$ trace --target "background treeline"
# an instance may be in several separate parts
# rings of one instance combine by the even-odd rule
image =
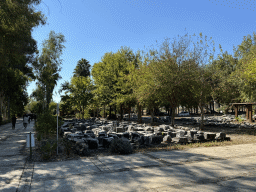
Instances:
[[[89,62],[84,59],[79,61],[74,72],[74,76],[71,81],[62,85],[62,90],[66,91],[62,99],[61,105],[63,113],[67,114],[76,108],[80,118],[87,116],[90,109],[92,115],[100,113],[104,117],[107,112],[108,117],[115,118],[117,113],[120,114],[122,119],[124,110],[128,112],[135,107],[139,117],[138,118],[141,122],[141,109],[147,108],[153,118],[155,110],[160,107],[164,107],[172,112],[172,124],[174,124],[175,110],[179,105],[190,109],[199,108],[202,112],[207,108],[209,103],[215,101],[223,106],[226,112],[229,108],[229,103],[234,102],[250,102],[255,101],[255,67],[256,65],[254,56],[255,52],[255,33],[252,38],[249,34],[238,47],[234,49],[234,55],[229,54],[227,51],[224,52],[219,44],[220,54],[215,58],[215,45],[212,38],[208,39],[200,33],[199,36],[193,35],[192,37],[187,34],[181,37],[175,38],[173,40],[165,39],[163,43],[155,48],[152,48],[146,51],[139,51],[135,53],[129,47],[122,47],[115,53],[111,52],[105,53],[100,62],[93,64],[90,77]],[[201,120],[203,120],[203,113],[201,113]],[[87,75],[79,75],[83,73]]]
[[[134,52],[130,47],[121,47],[116,53],[110,52],[104,54],[99,62],[92,65],[84,58],[78,61],[72,78],[61,85],[60,93],[64,93],[61,99],[60,106],[61,115],[74,115],[78,118],[88,118],[95,115],[108,116],[116,119],[116,114],[120,114],[120,120],[123,116],[123,112],[128,113],[135,107],[141,122],[141,110],[147,107],[152,117],[159,107],[164,107],[172,113],[172,124],[174,124],[175,110],[179,105],[191,109],[198,108],[202,111],[207,108],[208,104],[216,101],[227,109],[230,102],[248,102],[255,101],[256,94],[255,89],[255,79],[256,61],[254,57],[256,50],[256,34],[245,36],[241,44],[234,48],[234,54],[224,52],[219,44],[220,54],[215,57],[215,44],[212,38],[208,38],[201,33],[197,35],[186,35],[171,39],[165,39],[163,43],[147,50]],[[44,41],[42,50],[37,50],[37,44],[31,35],[33,28],[46,23],[46,19],[40,11],[36,12],[35,6],[39,4],[41,0],[11,1],[0,1],[0,18],[5,18],[0,20],[0,118],[10,119],[11,114],[20,115],[25,111],[39,114],[45,112],[55,114],[57,105],[52,99],[53,91],[58,81],[61,77],[59,74],[62,62],[61,58],[65,40],[64,36],[51,31],[48,38]],[[37,80],[37,88],[29,98],[26,88],[28,81]]]

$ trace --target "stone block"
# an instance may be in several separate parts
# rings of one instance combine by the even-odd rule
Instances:
[[[220,140],[224,140],[226,136],[226,133],[225,133],[219,132],[221,133],[217,133],[215,139]]]
[[[171,143],[172,141],[172,139],[170,135],[167,135],[163,137],[163,142],[167,143]]]
[[[117,133],[121,133],[125,131],[124,130],[123,127],[117,127],[113,129],[116,130]]]
[[[157,130],[156,135],[161,136],[162,136],[162,131],[158,131]]]
[[[150,145],[152,141],[152,137],[149,135],[145,135],[143,136],[144,140],[144,144],[146,145]]]
[[[200,142],[204,141],[204,135],[202,134],[195,134],[194,136],[194,140],[196,140]]]
[[[113,133],[109,133],[108,136],[109,137],[113,137],[115,139],[120,138],[116,135],[118,134]]]
[[[186,137],[174,137],[176,138],[172,138],[172,141],[176,143],[187,143],[188,142],[188,138]]]
[[[214,140],[216,136],[216,133],[209,132],[205,132],[204,135],[204,139],[207,140]]]
[[[172,138],[176,137],[176,134],[178,133],[174,132],[170,132],[169,130],[168,135],[172,136],[170,137]]]
[[[180,130],[178,131],[177,132],[176,137],[184,137],[185,133],[185,131],[184,130]]]
[[[155,144],[161,144],[161,143],[163,140],[163,136],[153,136],[152,138],[152,142],[150,143]]]
[[[164,130],[164,128],[162,127],[158,127],[157,130],[159,132],[163,132]]]
[[[118,138],[122,138],[124,134],[122,133],[116,133],[116,134]]]
[[[225,137],[224,140],[226,141],[230,141],[231,140],[230,137]]]
[[[130,136],[128,132],[124,132],[123,135],[124,138],[129,139],[130,137]]]
[[[89,138],[88,137],[87,142],[89,149],[98,149],[98,146],[99,144],[97,139]]]
[[[113,137],[109,137],[107,138],[103,138],[103,142],[102,143],[104,148],[109,148],[109,147],[111,143],[114,139]]]
[[[74,133],[78,130],[76,128],[72,128],[71,131],[73,133]]]
[[[194,135],[198,132],[195,130],[190,130],[192,131],[187,131],[187,136],[193,138],[194,138]]]

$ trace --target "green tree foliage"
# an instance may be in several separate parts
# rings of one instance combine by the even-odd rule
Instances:
[[[191,41],[186,33],[185,37],[181,37],[179,41],[174,40],[171,44],[168,38],[164,41],[159,51],[155,49],[149,50],[149,51],[144,58],[143,64],[131,75],[134,83],[135,94],[139,102],[151,109],[163,102],[170,103],[172,110],[172,124],[174,126],[175,108],[181,105],[189,107],[198,106],[201,102],[201,108],[207,102],[207,98],[210,94],[210,87],[207,79],[209,75],[205,69],[206,62],[205,57],[213,57],[207,53],[207,43],[204,47],[202,34],[200,34],[200,42],[194,43],[194,49],[190,52],[189,47]],[[204,41],[208,41],[206,37]]]
[[[52,135],[56,134],[57,130],[57,117],[53,116],[50,110],[49,109],[45,111],[41,115],[37,117],[37,121],[35,127],[36,130],[38,134],[42,135],[46,138],[51,135]],[[62,123],[60,119],[59,120],[58,125],[61,125]]]
[[[81,76],[86,77],[90,76],[90,66],[91,66],[87,60],[82,58],[82,59],[78,61],[77,65],[73,73],[74,73],[74,77],[78,77]]]
[[[74,106],[76,106],[80,111],[80,113],[84,114],[85,109],[89,104],[93,96],[92,92],[94,88],[91,81],[89,77],[80,76],[78,77],[73,77],[71,80],[70,88],[71,90],[71,95],[73,102]]]
[[[211,78],[212,94],[213,99],[219,103],[223,105],[227,105],[233,101],[235,100],[239,100],[239,95],[240,97],[238,84],[232,75],[233,74],[234,74],[237,68],[238,64],[238,60],[231,55],[226,52],[225,52],[220,55],[219,55],[217,59],[213,61],[213,63],[209,66],[208,70],[210,70],[212,74]]]
[[[138,103],[142,106],[146,107],[150,110],[151,114],[151,123],[153,123],[153,109],[158,106],[160,101],[158,92],[157,91],[159,88],[156,81],[155,82],[154,65],[157,62],[155,58],[155,54],[152,50],[149,54],[145,54],[143,58],[143,62],[139,63],[139,67],[133,69],[132,73],[128,76],[130,81],[133,88],[133,93],[136,98]]]
[[[78,77],[72,77],[70,84],[69,82],[67,82],[63,83],[59,92],[65,91],[65,95],[63,96],[62,97],[63,105],[63,109],[70,110],[70,107],[67,106],[75,106],[78,110],[79,108],[80,113],[83,116],[86,107],[92,102],[93,92],[94,87],[90,78],[88,77],[80,76]]]
[[[60,110],[60,114],[67,115],[69,115],[71,113],[72,109],[72,100],[70,96],[68,95],[63,95],[62,97],[61,95]]]
[[[33,78],[32,68],[27,65],[32,63],[34,59],[33,54],[37,51],[36,41],[32,38],[31,33],[33,28],[41,24],[45,24],[45,19],[41,12],[35,12],[35,5],[40,4],[41,0],[28,0],[24,1],[14,0],[13,1],[7,0],[2,0],[0,3],[0,47],[0,88],[1,106],[4,100],[8,100],[8,106],[17,106],[21,111],[22,106],[17,103],[17,100],[9,98],[19,94],[23,93],[21,103],[26,100],[26,96],[24,87],[25,81],[20,80],[20,76],[28,75]],[[13,86],[10,81],[8,81],[12,78],[18,78],[13,81],[19,81],[21,87]],[[11,89],[15,88],[15,94]],[[15,70],[18,70],[23,73],[19,73]],[[13,75],[13,73],[20,74],[18,75]],[[10,109],[8,115],[10,118]]]
[[[46,110],[47,108],[48,110],[50,101],[51,101],[54,88],[56,86],[57,82],[61,77],[60,78],[59,72],[61,69],[60,64],[61,66],[62,61],[60,58],[62,52],[65,47],[63,44],[65,41],[64,36],[61,34],[57,34],[53,31],[51,31],[49,35],[49,38],[43,42],[43,48],[41,54],[37,59],[37,62],[34,62],[33,65],[35,69],[38,82],[37,83],[38,87],[36,92],[41,93],[45,90],[46,96]],[[34,95],[38,95],[40,94],[34,93],[32,94]]]
[[[102,105],[108,105],[121,106],[119,107],[125,106],[129,108],[136,103],[136,101],[132,94],[133,93],[131,85],[130,86],[126,77],[131,71],[132,69],[137,67],[140,59],[140,57],[138,53],[135,55],[130,48],[125,47],[121,47],[116,54],[111,52],[104,55],[99,63],[95,63],[92,69],[92,74],[96,89],[95,93],[100,100],[102,101]]]
[[[245,36],[241,44],[236,48],[234,48],[234,56],[238,58],[238,62],[236,70],[232,74],[233,80],[237,80],[235,82],[238,87],[239,93],[240,91],[240,97],[241,101],[246,102],[250,102],[255,101],[256,97],[256,92],[255,69],[255,64],[256,42],[256,35],[254,31],[253,36],[253,38],[251,35]]]
[[[32,98],[30,98],[29,101],[25,107],[25,112],[28,113],[36,113],[37,109],[36,110],[38,102],[39,101],[37,101]]]
[[[83,59],[79,60],[75,69],[74,70],[74,75],[72,78],[70,83],[67,81],[62,84],[59,93],[60,93],[65,90],[65,94],[62,98],[63,104],[61,108],[69,111],[70,109],[71,108],[66,105],[75,106],[80,111],[79,115],[79,119],[80,117],[84,117],[88,118],[88,108],[86,111],[85,109],[89,104],[93,102],[92,97],[93,99],[93,93],[94,87],[91,80],[89,76],[90,74],[90,67],[89,63],[86,59]]]

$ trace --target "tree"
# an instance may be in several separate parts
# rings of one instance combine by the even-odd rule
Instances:
[[[231,76],[235,82],[234,82],[238,88],[240,95],[241,102],[242,101],[250,102],[255,100],[256,98],[256,94],[255,90],[256,86],[255,75],[255,64],[256,42],[256,34],[254,31],[253,36],[249,35],[243,39],[242,43],[236,48],[234,46],[234,55],[238,60],[236,69],[231,75]]]
[[[156,62],[155,54],[152,50],[149,54],[144,54],[143,59],[144,60],[138,64],[140,65],[136,68],[134,67],[131,73],[128,77],[129,77],[130,84],[132,85],[133,89],[133,94],[138,102],[139,106],[143,106],[147,107],[150,111],[151,115],[151,123],[153,123],[154,113],[153,114],[153,109],[158,106],[160,102],[158,93],[156,89],[158,89],[158,87],[156,83],[153,70],[154,66],[155,61]],[[138,106],[138,111],[140,111],[140,109]]]
[[[79,60],[75,69],[74,70],[74,75],[72,78],[70,83],[66,81],[66,82],[61,85],[61,89],[59,91],[60,94],[63,91],[65,91],[65,95],[64,100],[71,102],[72,104],[73,105],[80,109],[80,114],[82,111],[82,116],[84,116],[85,109],[89,104],[92,100],[94,87],[90,78],[89,79],[90,71],[90,66],[89,62],[85,59],[80,59],[82,60]]]
[[[222,52],[220,56],[209,65],[208,70],[210,70],[212,74],[211,79],[212,94],[212,98],[223,105],[227,105],[233,101],[235,100],[239,100],[240,93],[239,92],[238,85],[233,78],[232,75],[236,71],[238,64],[238,60],[231,55],[226,52]],[[226,112],[228,109],[227,107]]]
[[[37,51],[36,42],[31,35],[32,29],[40,24],[45,24],[45,19],[41,12],[35,12],[35,8],[34,5],[40,4],[41,0],[33,0],[21,1],[15,0],[11,1],[7,0],[0,1],[0,18],[5,18],[0,20],[0,58],[1,56],[0,65],[0,88],[1,106],[3,103],[4,99],[8,99],[8,116],[10,119],[10,107],[13,100],[9,99],[14,92],[11,92],[9,88],[12,86],[9,80],[11,76],[7,76],[13,73],[17,69],[22,72],[21,76],[27,75],[33,78],[32,68],[27,65],[33,62],[33,54]],[[25,88],[21,87],[14,90],[16,92],[21,92]],[[20,84],[20,86],[24,86],[25,82],[23,81],[24,84]],[[18,81],[20,77],[16,76]],[[13,72],[9,71],[13,69]],[[1,117],[1,111],[0,114]]]
[[[86,77],[90,76],[90,66],[91,66],[87,60],[82,58],[82,59],[78,61],[77,65],[73,73],[74,73],[74,77],[78,77],[81,76]]]
[[[72,105],[79,109],[80,112],[83,116],[84,114],[85,109],[91,102],[91,100],[93,96],[93,91],[94,87],[89,77],[85,77],[82,76],[78,77],[74,77],[72,78],[70,83],[68,82],[63,83],[59,92],[60,93],[65,90],[65,94],[66,95],[62,96],[62,101],[67,104]]]
[[[186,105],[187,101],[192,103],[186,106],[192,106],[201,103],[201,108],[203,112],[203,105],[206,101],[206,99],[209,94],[209,87],[206,80],[207,75],[204,71],[204,60],[207,55],[207,46],[203,47],[202,34],[200,34],[201,40],[195,45],[194,43],[194,49],[190,52],[189,47],[191,40],[186,38],[189,36],[187,34],[178,41],[174,40],[171,44],[167,38],[163,43],[159,51],[152,49],[147,53],[142,66],[134,73],[135,91],[138,100],[152,110],[152,107],[164,102],[170,103],[172,110],[172,118],[171,122],[174,126],[175,108],[181,104]]]
[[[69,115],[71,112],[72,108],[72,104],[71,97],[68,95],[63,95],[62,97],[61,95],[60,110],[60,114],[67,115]]]
[[[94,88],[91,81],[89,77],[85,77],[81,76],[79,77],[73,77],[71,80],[71,97],[73,98],[73,102],[76,107],[77,105],[77,108],[80,108],[80,113],[82,112],[83,116],[84,114],[85,108],[88,106],[91,100],[93,95],[92,92]]]
[[[132,68],[137,66],[140,58],[138,54],[135,55],[130,48],[125,47],[121,47],[117,53],[107,53],[102,57],[101,62],[95,63],[92,69],[92,74],[93,78],[96,88],[95,95],[102,101],[102,105],[109,105],[111,110],[111,106],[115,106],[115,108],[120,107],[120,112],[122,117],[122,107],[126,107],[131,108],[132,105],[135,105],[135,99],[132,95],[132,87],[128,83],[126,77],[130,72]]]
[[[207,65],[211,63],[214,57],[215,49],[215,44],[213,40],[210,43],[208,39],[207,41],[207,36],[203,37],[202,33],[200,33],[199,36],[197,43],[193,43],[194,50],[192,54],[192,56],[193,60],[197,63],[199,67],[195,74],[194,79],[196,83],[191,87],[195,96],[194,98],[199,101],[199,106],[201,113],[201,119],[200,128],[203,129],[204,115],[204,110],[206,106],[206,105],[209,101],[210,96],[211,92],[211,87],[210,83],[211,75],[212,75],[207,69]],[[212,44],[212,49],[208,49],[210,48],[209,44]],[[211,37],[210,40],[212,39]]]
[[[58,80],[61,79],[59,72],[61,69],[60,64],[61,66],[62,61],[60,58],[62,52],[65,47],[63,44],[65,41],[64,36],[61,34],[57,34],[56,35],[54,31],[50,31],[49,38],[43,42],[43,47],[41,55],[37,58],[37,62],[34,62],[33,65],[35,69],[38,81],[37,86],[38,84],[38,89],[42,89],[45,88],[46,98],[46,110],[47,108],[48,110],[50,101],[51,101],[54,88],[57,83]]]

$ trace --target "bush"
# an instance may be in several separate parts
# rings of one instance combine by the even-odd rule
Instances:
[[[45,136],[49,135],[56,134],[57,121],[57,117],[50,114],[52,113],[48,110],[40,115],[37,119],[36,126],[35,124],[36,131],[40,134],[44,134]],[[59,119],[58,125],[60,126],[60,125],[64,123]]]
[[[55,141],[52,145],[50,142],[47,142],[45,146],[42,147],[43,155],[43,159],[47,160],[50,159],[50,158],[54,153],[57,148],[57,144]]]
[[[2,125],[6,124],[11,123],[11,120],[2,120],[2,122],[0,122],[0,125]]]
[[[111,143],[109,147],[109,149],[111,153],[124,154],[131,154],[132,152],[132,147],[128,140],[126,140],[121,138],[117,138],[115,139],[111,142]]]
[[[234,118],[240,123],[244,121],[244,119],[240,116]]]

